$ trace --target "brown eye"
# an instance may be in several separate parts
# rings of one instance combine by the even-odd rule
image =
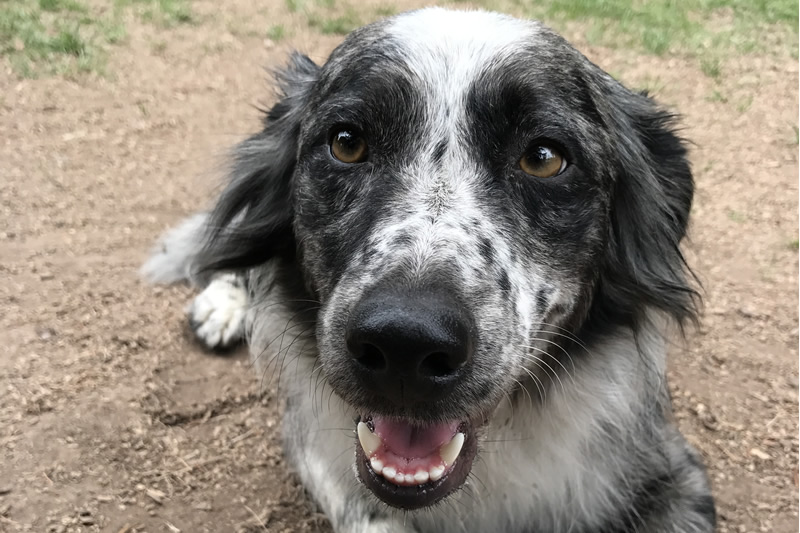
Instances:
[[[362,162],[366,159],[367,151],[367,143],[357,131],[343,129],[334,133],[331,142],[331,152],[334,157],[342,162],[350,164]]]
[[[519,162],[520,167],[525,173],[538,178],[551,178],[563,172],[566,167],[566,160],[556,148],[546,144],[537,144],[528,148]]]

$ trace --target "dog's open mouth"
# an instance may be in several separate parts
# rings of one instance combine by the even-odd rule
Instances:
[[[361,418],[357,426],[359,444],[356,448],[357,469],[362,482],[379,498],[387,504],[404,509],[415,509],[432,505],[459,488],[465,481],[470,471],[477,447],[474,427],[467,422],[459,421],[423,425],[407,420],[369,415]]]

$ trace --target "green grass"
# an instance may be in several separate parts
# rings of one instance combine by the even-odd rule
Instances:
[[[115,6],[119,9],[129,8],[133,10],[142,20],[159,25],[163,27],[172,27],[181,24],[189,24],[195,22],[195,17],[187,0],[114,0]]]
[[[397,13],[397,9],[389,4],[384,6],[378,7],[375,11],[376,17],[382,18],[392,16]]]
[[[328,18],[315,13],[309,14],[307,19],[309,26],[317,29],[324,34],[331,34],[346,35],[363,24],[357,15],[353,10],[348,10],[344,15]]]
[[[793,26],[797,31],[798,13],[798,2],[795,0],[701,0],[697,3],[701,5],[707,10],[711,10],[724,8],[728,8],[744,15],[754,17],[759,20],[768,23],[787,23]]]
[[[763,37],[767,34],[776,35],[778,41],[786,43],[788,53],[797,55],[798,31],[798,0],[521,0],[450,0],[457,3],[464,1],[486,8],[540,19],[560,29],[574,21],[585,23],[583,34],[590,43],[638,49],[656,55],[676,54],[701,58],[701,71],[709,77],[716,80],[724,74],[724,58],[731,53],[763,52],[769,45]],[[328,34],[345,34],[364,22],[353,10],[332,9],[336,0],[284,0],[289,13],[304,13],[310,26]],[[374,16],[381,17],[394,14],[392,7],[375,9]]]
[[[282,40],[286,35],[286,31],[285,26],[278,24],[272,26],[267,29],[266,36],[271,40],[277,42]]]
[[[797,49],[798,17],[798,0],[614,0],[507,0],[512,10],[522,10],[523,14],[541,19],[558,27],[569,21],[579,21],[588,23],[586,34],[588,41],[607,45],[632,46],[657,55],[669,53],[686,53],[699,56],[710,49],[722,51],[751,52],[762,49],[764,32],[777,27],[789,36],[789,50]],[[505,0],[477,0],[488,8],[506,8]],[[710,77],[720,67],[712,61],[707,67]]]
[[[87,44],[80,35],[78,26],[71,29],[61,29],[56,36],[54,36],[50,42],[51,48],[54,52],[78,57],[85,56],[87,51]]]
[[[727,209],[726,214],[731,221],[741,224],[747,222],[747,216],[744,214],[731,209]]]
[[[700,61],[700,66],[703,73],[707,76],[714,79],[719,79],[722,73],[722,69],[720,59],[713,57],[703,57]]]
[[[17,74],[24,77],[35,77],[43,73],[70,74],[81,72],[102,70],[103,54],[98,45],[98,40],[103,39],[103,32],[86,22],[85,7],[73,1],[42,0],[35,2],[6,0],[0,4],[0,54],[7,56]]]
[[[791,250],[798,251],[800,248],[800,240],[796,239],[792,239],[788,244],[787,247]]]
[[[753,95],[748,95],[737,104],[737,109],[740,113],[744,113],[751,107],[753,100]]]
[[[305,3],[304,0],[285,0],[287,8],[290,13],[297,13],[303,8]]]
[[[101,30],[106,41],[110,44],[117,44],[123,42],[127,37],[127,31],[125,27],[117,17],[110,20],[102,20],[98,22],[100,30]]]
[[[728,98],[719,91],[715,89],[710,96],[706,97],[706,100],[711,102],[728,103]]]
[[[54,12],[67,11],[82,13],[87,13],[88,11],[87,7],[74,0],[39,0],[38,3],[40,9],[44,11]]]
[[[71,76],[91,71],[104,76],[108,50],[112,46],[123,42],[128,35],[123,23],[125,10],[131,10],[145,20],[150,20],[163,26],[194,22],[194,18],[187,0],[114,0],[112,7],[92,4],[85,0],[0,0],[0,55],[5,56],[17,75],[23,77],[37,77],[43,75],[62,75]]]

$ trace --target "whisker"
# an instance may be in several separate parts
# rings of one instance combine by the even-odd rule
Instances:
[[[527,387],[525,387],[523,383],[515,378],[512,379],[518,384],[519,388],[523,390],[523,392],[527,395],[530,407],[533,409],[534,405],[532,398],[529,391],[528,392]],[[511,406],[512,412],[511,417],[513,420],[514,413],[513,402],[511,402]]]
[[[314,308],[313,307],[299,311],[287,320],[287,324],[283,331],[276,336],[268,343],[263,347],[257,356],[253,358],[251,362],[251,366],[255,364],[262,356],[266,354],[269,347],[279,338],[286,334],[289,328],[289,326],[292,322],[299,314],[312,311],[319,308]],[[311,320],[306,321],[302,321],[295,324],[299,324],[311,322]],[[267,364],[267,368],[268,366],[271,362]]]
[[[284,353],[278,373],[277,386],[277,394],[280,390],[283,372],[292,362],[297,361],[303,353],[302,349],[287,362],[285,360],[293,345],[304,335],[314,327],[312,326],[306,328],[300,332],[284,351]],[[304,339],[304,343],[308,343],[308,339]],[[276,360],[280,355],[280,351],[276,357]],[[296,365],[296,371],[299,365]]]
[[[270,379],[266,386],[272,385],[272,379],[277,373],[280,380],[280,376],[278,362],[282,350],[277,351],[279,352],[274,353],[265,366],[261,377],[262,387],[267,374],[270,374]],[[288,322],[286,328],[264,347],[259,355],[252,361],[251,365],[254,365],[258,359],[266,353],[270,345],[280,338],[282,339],[287,333],[296,328],[307,325],[310,321],[301,321],[289,327]],[[275,364],[275,367],[271,372],[269,367]],[[308,331],[308,328],[307,328],[302,331]]]
[[[535,350],[549,357],[555,361],[564,371],[564,372],[569,378],[573,380],[574,385],[574,378],[560,360],[545,350],[534,346],[526,345],[520,345],[520,347],[525,347],[523,348]]]
[[[574,361],[570,353],[562,346],[558,343],[552,340],[534,336],[532,340],[537,341],[544,342],[554,346],[560,350],[566,357],[569,361],[572,368],[572,372],[575,373],[576,371]],[[554,334],[561,335],[560,334],[553,332],[548,332]]]
[[[517,365],[531,377],[535,384],[539,393],[542,403],[546,403],[546,390],[544,384],[536,375],[523,365]],[[538,365],[537,361],[531,361]]]
[[[523,354],[522,357],[527,360],[535,364],[544,370],[546,368],[549,372],[545,371],[545,372],[553,385],[557,379],[562,389],[562,392],[566,393],[566,390],[560,378],[553,368],[543,359],[531,353],[527,354]],[[544,368],[540,365],[544,365]]]
[[[545,331],[565,337],[571,340],[577,344],[582,348],[588,353],[590,352],[587,346],[573,333],[569,330],[560,326],[546,322],[540,321],[533,324],[546,326],[550,328],[554,328],[560,330],[560,332],[554,332],[547,330],[538,330],[541,331]]]

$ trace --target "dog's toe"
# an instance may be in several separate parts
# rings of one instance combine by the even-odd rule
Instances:
[[[201,343],[209,349],[216,350],[228,348],[238,343],[243,339],[246,307],[247,303],[247,293],[239,278],[232,274],[225,274],[214,279],[193,301],[188,307],[187,312],[190,326]]]

